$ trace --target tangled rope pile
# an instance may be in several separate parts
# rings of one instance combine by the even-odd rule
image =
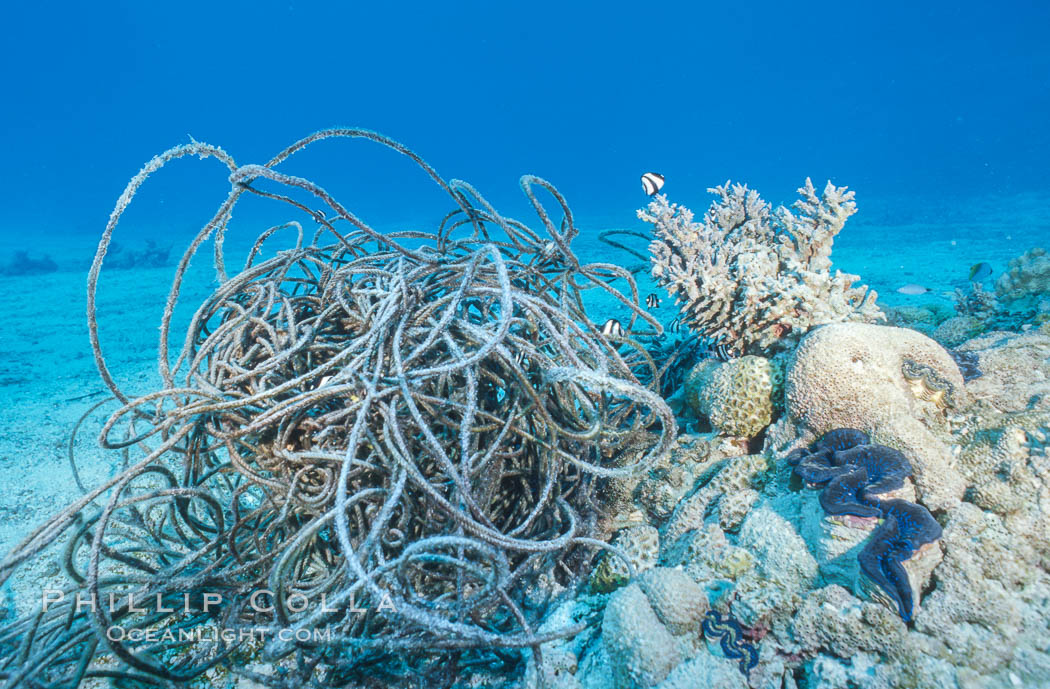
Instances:
[[[536,633],[551,589],[574,582],[600,542],[603,496],[609,484],[649,466],[670,450],[676,432],[673,415],[659,394],[661,369],[637,340],[604,336],[582,307],[581,290],[601,288],[658,333],[662,328],[640,307],[631,273],[613,264],[581,264],[569,246],[577,232],[565,201],[548,182],[524,176],[521,185],[543,224],[545,237],[497,213],[469,183],[444,180],[412,151],[372,131],[341,129],[321,131],[287,148],[265,165],[238,166],[222,149],[196,142],[157,155],[129,184],[112,214],[90,273],[88,313],[92,344],[101,376],[122,406],[103,426],[103,445],[141,454],[127,469],[42,525],[0,563],[0,582],[62,545],[68,583],[61,601],[0,628],[0,674],[9,685],[76,687],[91,676],[164,687],[229,669],[274,686],[356,686],[413,680],[436,687],[474,663],[517,662],[519,651],[578,630]],[[95,317],[95,290],[106,250],[121,215],[146,178],[171,160],[191,155],[216,158],[230,168],[230,194],[180,260],[161,324],[159,367],[164,389],[133,400],[117,385],[102,354]],[[411,157],[456,203],[435,233],[380,234],[313,182],[277,171],[279,163],[316,141],[344,137],[368,139]],[[239,274],[227,276],[223,237],[236,202],[248,193],[309,213],[319,227],[309,243],[299,222],[291,222],[263,231]],[[173,365],[168,357],[172,317],[190,259],[212,234],[219,287],[196,311]],[[280,233],[295,233],[295,245],[264,261],[264,244]],[[229,638],[196,634],[203,628],[267,630],[269,635]],[[537,189],[550,193],[564,216],[557,223],[537,198]],[[100,604],[78,606],[77,596]]]

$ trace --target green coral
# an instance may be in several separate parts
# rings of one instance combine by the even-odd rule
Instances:
[[[775,412],[781,408],[783,373],[778,363],[762,357],[750,355],[723,363],[712,359],[702,361],[692,370],[687,378],[685,392],[687,401],[698,415],[708,418],[713,428],[727,436],[753,438],[771,423]]]

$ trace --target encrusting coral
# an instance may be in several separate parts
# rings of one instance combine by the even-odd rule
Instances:
[[[857,276],[831,270],[830,254],[834,238],[856,209],[853,192],[828,183],[820,196],[808,178],[793,211],[783,207],[774,210],[753,191],[742,185],[725,185],[709,190],[719,196],[698,223],[689,209],[669,202],[665,195],[657,195],[645,210],[638,210],[638,217],[652,224],[655,238],[650,245],[653,278],[682,304],[682,322],[706,338],[727,343],[744,354],[765,354],[793,347],[810,328],[824,323],[880,320],[884,316],[875,303],[876,293],[862,286],[854,287]]]
[[[1023,327],[1050,321],[1050,258],[1044,248],[1036,247],[1010,260],[1007,269],[996,279],[994,292],[986,291],[980,282],[971,283],[968,291],[955,289],[955,311],[966,320],[950,319],[957,322],[948,325],[938,339],[946,344],[953,346],[986,330],[1017,330]]]

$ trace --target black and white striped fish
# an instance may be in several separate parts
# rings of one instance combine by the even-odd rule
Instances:
[[[615,319],[610,319],[605,322],[601,328],[601,333],[606,336],[617,337],[617,338],[625,336],[625,332],[619,321]]]
[[[679,317],[675,317],[665,329],[666,330],[672,333],[679,333],[688,328],[682,324]]]
[[[647,195],[652,196],[661,190],[664,184],[664,176],[660,174],[651,172],[646,172],[641,177],[641,181],[643,190]]]
[[[320,209],[317,209],[312,212],[314,219],[318,224],[323,224],[326,220],[326,215],[324,211]]]
[[[738,354],[733,347],[734,346],[724,343],[711,344],[706,347],[704,353],[707,357],[716,359],[723,362],[729,361],[738,357]]]
[[[647,296],[645,300],[646,306],[650,309],[658,308],[660,305],[660,298],[654,293],[652,293]]]

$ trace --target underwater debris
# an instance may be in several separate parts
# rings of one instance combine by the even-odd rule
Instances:
[[[354,683],[363,677],[427,684],[456,675],[466,663],[504,661],[499,649],[527,649],[577,632],[578,627],[536,632],[546,610],[543,586],[569,586],[580,580],[601,534],[602,488],[645,469],[668,454],[677,434],[673,415],[659,394],[662,372],[634,338],[610,344],[583,309],[580,289],[602,288],[656,330],[658,323],[609,281],[623,278],[637,295],[630,272],[609,264],[582,265],[570,248],[577,229],[558,190],[540,178],[524,176],[520,184],[544,225],[541,233],[501,216],[467,182],[442,180],[423,160],[397,142],[365,129],[331,129],[303,138],[263,165],[239,165],[222,149],[196,141],[153,157],[129,183],[109,220],[89,275],[88,326],[99,374],[122,406],[104,425],[102,445],[134,453],[127,469],[47,521],[0,562],[0,583],[45,557],[59,557],[66,570],[66,596],[58,603],[0,626],[0,675],[11,685],[77,686],[94,677],[162,684],[190,681],[245,650],[242,644],[179,644],[179,635],[210,627],[268,632],[256,662],[274,671],[252,676],[275,686]],[[121,215],[147,177],[171,160],[192,155],[218,160],[230,170],[230,194],[185,252],[161,322],[158,363],[163,388],[133,400],[113,379],[99,343],[94,298],[102,263]],[[457,204],[435,231],[380,234],[312,182],[277,171],[281,162],[313,143],[334,138],[362,138],[407,155]],[[241,272],[228,276],[223,250],[224,230],[237,202],[246,195],[264,197],[320,223],[310,240],[295,220],[262,231]],[[212,234],[218,287],[198,308],[177,351],[169,355],[172,316],[189,260]],[[260,248],[281,231],[295,239],[290,247],[263,261]],[[75,607],[76,594],[123,601],[116,609]],[[541,189],[555,199],[564,219],[557,225],[536,196]],[[330,630],[325,640],[275,635],[275,631]],[[104,631],[114,626],[144,634],[110,638]],[[315,212],[319,202],[332,212],[323,218]],[[272,605],[254,605],[260,590]],[[221,596],[209,610],[207,594]]]
[[[830,256],[833,239],[856,209],[852,192],[828,183],[820,196],[808,178],[799,191],[802,198],[794,204],[795,212],[781,206],[775,212],[755,192],[742,185],[724,185],[708,190],[718,196],[699,223],[688,208],[669,203],[665,195],[657,195],[647,208],[638,211],[639,218],[652,224],[655,238],[650,244],[652,276],[682,305],[682,321],[702,336],[735,345],[742,354],[767,354],[793,347],[814,325],[847,321],[873,321],[885,318],[875,303],[876,293],[862,286],[852,287],[859,277],[836,271],[832,275]]]
[[[911,584],[901,562],[911,557],[919,548],[940,538],[941,527],[924,506],[898,499],[880,500],[875,496],[899,489],[912,473],[910,462],[899,451],[882,445],[870,444],[867,434],[855,429],[835,429],[807,448],[793,451],[787,458],[795,473],[810,485],[821,487],[820,504],[827,514],[883,519],[857,558],[862,569],[894,602],[902,619],[910,622],[914,606]]]

